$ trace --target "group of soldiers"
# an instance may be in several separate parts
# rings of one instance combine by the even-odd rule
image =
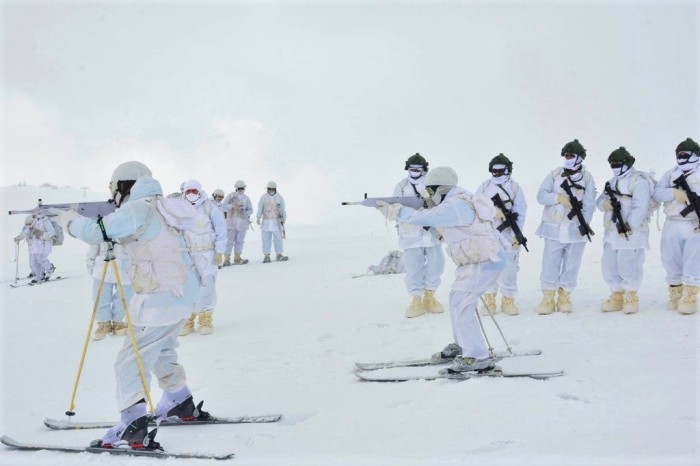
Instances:
[[[634,168],[635,158],[624,146],[613,150],[607,158],[612,175],[601,194],[597,194],[593,176],[585,169],[586,149],[577,139],[566,143],[561,150],[562,164],[544,177],[537,194],[537,202],[543,206],[542,218],[535,234],[544,239],[540,281],[542,300],[536,310],[541,316],[558,312],[570,313],[574,308],[570,295],[575,289],[585,247],[594,234],[589,224],[596,208],[604,214],[602,273],[611,295],[600,306],[602,312],[622,311],[630,315],[639,311],[638,291],[642,281],[645,250],[649,248],[649,221],[653,212],[662,205],[666,217],[661,238],[661,256],[669,292],[668,309],[684,314],[696,313],[700,280],[700,176],[698,170],[700,147],[694,140],[688,138],[676,146],[673,166],[657,182],[651,174]],[[500,274],[481,291],[482,315],[498,312],[497,292],[501,293],[500,311],[508,316],[520,314],[515,300],[520,251],[528,246],[523,231],[527,210],[527,203],[521,187],[513,178],[513,162],[502,153],[489,161],[490,178],[480,185],[473,196],[483,203],[491,203],[496,213],[493,221],[494,233],[503,247]],[[403,221],[399,217],[397,227],[406,270],[405,286],[412,299],[405,314],[409,319],[427,313],[443,313],[443,306],[435,298],[445,263],[441,243],[446,243],[448,254],[478,255],[475,250],[490,246],[481,236],[488,236],[490,229],[485,227],[484,232],[471,233],[469,241],[451,249],[443,227]],[[405,161],[408,176],[395,186],[393,196],[398,197],[417,197],[425,199],[428,212],[433,207],[429,163],[418,152]]]

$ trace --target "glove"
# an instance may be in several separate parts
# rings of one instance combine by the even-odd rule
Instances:
[[[520,245],[517,238],[514,237],[511,243],[512,247],[519,247]]]
[[[676,188],[674,188],[673,191],[674,198],[680,203],[685,204],[689,204],[689,199],[687,194],[684,190]]]
[[[571,201],[567,195],[563,194],[558,194],[556,197],[556,201],[560,204],[568,209],[571,209],[572,207]]]
[[[602,206],[605,211],[612,211],[613,209],[612,202],[609,200],[605,200],[604,202],[603,200]]]
[[[495,217],[497,220],[501,221],[501,222],[506,220],[505,214],[503,212],[500,208],[496,208]]]
[[[261,225],[261,217],[257,217],[256,223],[258,224],[256,225]]]
[[[627,236],[632,235],[632,233],[633,233],[630,225],[628,224],[630,223],[625,222],[625,225]],[[626,235],[623,233],[619,233],[618,236],[624,237]]]
[[[14,238],[14,242],[17,244],[19,244],[21,240],[22,239],[18,236]]]
[[[214,264],[218,266],[220,266],[222,265],[224,261],[224,257],[223,253],[217,252],[216,251],[214,258]]]
[[[71,221],[81,216],[78,213],[72,210],[66,210],[54,208],[48,209],[49,213],[56,216],[55,220],[61,225],[64,230],[68,230],[68,227]]]
[[[44,240],[49,240],[54,236],[49,233],[46,232],[42,234],[41,239]]]
[[[389,204],[383,201],[377,201],[377,208],[384,217],[388,220],[397,221],[402,205],[397,203],[395,204]]]

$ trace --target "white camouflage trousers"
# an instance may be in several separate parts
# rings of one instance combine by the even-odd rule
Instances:
[[[225,251],[225,255],[230,256],[233,250],[233,254],[241,254],[244,246],[247,229],[241,229],[229,228],[227,231],[227,242]]]
[[[177,323],[166,326],[156,327],[134,327],[138,348],[145,372],[147,381],[150,385],[151,372],[158,380],[161,390],[171,392],[177,391],[186,385],[186,377],[184,369],[178,362],[178,357],[176,349],[179,345],[177,338],[187,319],[184,319]],[[124,337],[124,344],[118,353],[114,368],[117,382],[117,402],[120,411],[124,410],[146,397],[130,336]]]
[[[125,316],[122,300],[116,283],[105,282],[99,299],[96,317],[98,322],[116,321],[123,321]],[[126,302],[128,304],[133,293],[133,288],[129,285],[123,285]],[[100,284],[100,279],[93,278],[93,300],[96,299]]]
[[[29,253],[30,267],[32,272],[37,280],[41,279],[44,275],[44,273],[48,273],[51,269],[51,263],[48,258],[48,254],[44,253]]]
[[[488,290],[489,293],[495,293],[500,289],[503,296],[510,297],[514,297],[517,292],[517,276],[519,269],[519,262],[520,248],[505,253],[505,265],[495,285]]]
[[[441,282],[441,276],[445,267],[445,262],[444,253],[441,245],[436,245],[431,247],[418,247],[405,249],[402,257],[406,272],[405,280],[406,289],[411,296],[422,296],[425,290],[437,290]]]
[[[484,263],[472,264],[460,267],[460,269],[469,268],[471,272],[466,274],[466,278],[459,279],[453,286],[449,299],[450,313],[454,342],[461,346],[463,356],[481,359],[489,357],[489,353],[477,315],[477,305],[484,292],[494,286],[504,265],[491,262]],[[457,287],[462,289],[453,289]]]
[[[614,250],[609,242],[605,242],[601,264],[603,278],[612,291],[638,291],[640,287],[643,276],[643,266],[645,258],[645,251],[643,248],[635,249],[622,249]]]
[[[663,265],[667,272],[666,279],[668,285],[677,285],[700,286],[700,232],[694,230],[698,226],[694,222],[667,220],[664,224],[661,240],[661,257]]]
[[[543,253],[542,268],[540,276],[541,290],[556,290],[561,287],[567,292],[571,292],[576,288],[578,273],[580,268],[582,256],[585,248],[586,242],[568,243],[562,243],[558,241],[545,238],[545,245]]]
[[[206,275],[204,285],[200,285],[198,298],[195,305],[195,310],[198,312],[213,311],[217,303],[217,294],[216,289],[217,273]]]

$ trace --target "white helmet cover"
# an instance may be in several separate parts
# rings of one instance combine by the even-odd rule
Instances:
[[[267,189],[277,189],[277,183],[273,181],[269,181],[267,185]]]
[[[236,189],[241,188],[245,188],[246,186],[245,182],[242,180],[237,180],[234,185]]]
[[[458,182],[458,177],[455,171],[449,167],[435,167],[427,173],[425,180],[425,186],[456,186]]]

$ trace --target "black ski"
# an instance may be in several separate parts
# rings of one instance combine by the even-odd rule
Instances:
[[[135,449],[127,448],[119,448],[85,447],[39,444],[25,443],[17,441],[7,436],[1,436],[0,442],[12,449],[28,451],[42,451],[40,450],[76,453],[106,453],[112,455],[118,455],[162,458],[199,459],[226,460],[235,457],[233,453],[221,455],[213,455],[194,453],[172,453],[156,450]]]
[[[167,420],[160,423],[160,427],[196,425],[229,424],[258,423],[270,423],[280,421],[282,414],[274,414],[272,415],[246,416],[232,417],[212,417],[206,420],[180,421]],[[64,420],[57,420],[48,418],[44,420],[45,426],[53,430],[72,430],[95,429],[109,428],[117,424],[117,422],[75,422]],[[152,419],[148,425],[154,426],[157,424]]]
[[[436,359],[428,358],[426,359],[393,361],[377,363],[356,363],[356,367],[361,370],[371,371],[372,370],[384,369],[400,367],[414,367],[445,364],[453,362],[453,358],[443,359]],[[495,352],[493,357],[499,360],[504,358],[515,357],[533,356],[542,354],[540,349],[534,349],[536,350],[515,351],[509,352],[507,351]]]
[[[446,369],[430,375],[382,375],[370,372],[358,372],[354,374],[361,380],[375,382],[401,382],[415,380],[424,380],[428,381],[441,379],[460,380],[466,380],[476,378],[490,377],[495,378],[529,378],[542,380],[562,376],[564,371],[538,372],[504,372],[498,366],[496,369],[485,372],[478,372],[474,371],[470,372],[451,373]]]

